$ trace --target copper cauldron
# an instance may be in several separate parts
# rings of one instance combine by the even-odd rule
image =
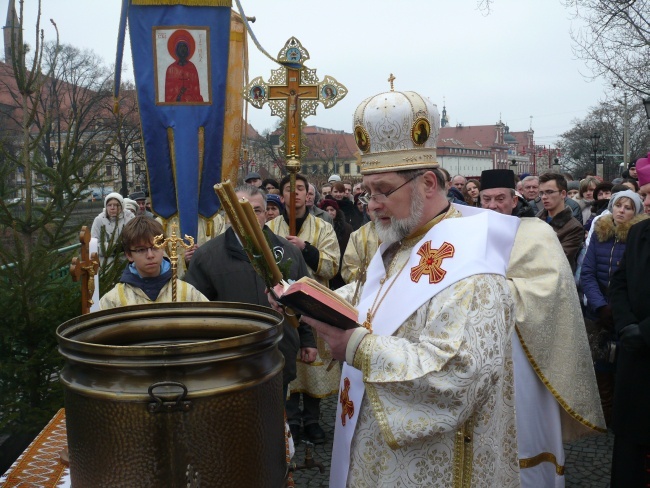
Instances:
[[[281,334],[281,315],[268,308],[238,303],[166,303],[119,308],[78,317],[59,326],[57,332],[60,353],[67,359],[60,377],[65,387],[65,403],[71,478],[73,487],[279,487],[283,485],[286,471],[282,385],[283,358],[277,347]]]

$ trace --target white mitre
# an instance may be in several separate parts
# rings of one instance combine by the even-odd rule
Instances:
[[[368,174],[438,167],[436,145],[440,124],[440,117],[436,106],[427,98],[415,92],[409,91],[401,92],[392,90],[365,99],[356,109],[353,119],[355,141],[361,152],[361,174]]]

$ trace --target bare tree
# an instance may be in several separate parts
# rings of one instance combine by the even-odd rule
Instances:
[[[594,173],[594,156],[598,163],[603,163],[605,179],[611,179],[620,176],[623,162],[624,116],[623,107],[616,101],[611,102],[603,102],[589,112],[585,118],[574,121],[574,127],[561,135],[558,146],[563,154],[563,166],[568,169],[577,177],[581,177],[588,173]],[[646,149],[650,144],[650,136],[647,130],[645,112],[640,102],[632,105],[628,108],[628,115],[630,119],[630,151],[631,161],[646,154]],[[598,133],[600,137],[598,148],[595,154],[591,139],[593,133]]]
[[[80,300],[79,286],[72,282],[67,271],[72,255],[67,246],[76,242],[79,229],[71,226],[70,220],[77,203],[73,197],[81,195],[96,178],[103,157],[96,158],[90,147],[96,135],[89,133],[96,118],[95,96],[88,87],[77,86],[87,76],[81,67],[71,63],[75,57],[66,58],[67,51],[58,47],[58,41],[44,49],[44,35],[40,27],[40,0],[32,59],[27,58],[28,49],[23,40],[23,1],[21,1],[18,25],[14,27],[11,67],[0,73],[6,91],[13,97],[13,105],[3,120],[11,125],[12,130],[0,142],[0,179],[4,182],[20,175],[21,201],[12,201],[4,191],[17,191],[4,183],[0,185],[0,306],[4,317],[0,324],[0,428],[5,432],[37,432],[62,404],[61,389],[54,380],[61,367],[61,358],[57,351],[54,330],[60,323],[79,314]],[[56,76],[63,75],[61,65],[72,66],[65,84]]]
[[[118,111],[113,111],[113,99],[107,99],[108,104],[104,104],[104,112],[107,116],[103,123],[104,129],[111,134],[112,148],[107,155],[106,164],[117,169],[120,177],[120,192],[123,196],[127,196],[129,192],[128,183],[128,169],[131,162],[138,161],[140,165],[140,175],[144,176],[143,186],[147,187],[146,174],[146,167],[143,154],[141,129],[135,85],[131,82],[121,84]]]
[[[585,61],[591,72],[593,77],[604,77],[612,83],[617,85],[624,91],[630,91],[650,95],[650,73],[648,69],[648,59],[650,59],[650,0],[564,0],[564,4],[574,12],[576,17],[584,21],[584,26],[571,33],[574,44],[574,52],[581,59]]]

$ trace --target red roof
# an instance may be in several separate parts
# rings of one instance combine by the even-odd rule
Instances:
[[[486,125],[484,126],[466,126],[446,127],[440,128],[437,144],[438,148],[448,148],[458,147],[468,149],[479,149],[488,150],[493,147],[503,147],[503,145],[497,143],[497,132],[496,125]]]

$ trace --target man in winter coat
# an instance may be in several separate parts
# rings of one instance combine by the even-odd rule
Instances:
[[[242,246],[232,228],[228,228],[225,232],[206,242],[195,251],[184,279],[198,289],[211,301],[230,301],[269,306],[264,283],[252,266]],[[245,185],[236,189],[237,198],[246,198],[252,205],[261,227],[270,240],[272,247],[282,258],[279,264],[281,268],[290,263],[289,278],[296,280],[308,274],[306,263],[297,248],[284,239],[272,233],[265,225],[266,200],[263,191],[250,185]],[[316,358],[316,344],[310,328],[302,323],[297,330],[285,321],[283,325],[283,337],[279,345],[280,350],[285,358],[285,364],[283,372],[283,381],[284,389],[296,376],[296,359],[300,349],[301,357],[308,363]]]
[[[583,227],[577,219],[573,217],[571,208],[565,205],[565,201],[567,190],[567,180],[559,173],[546,173],[540,176],[540,189],[539,193],[544,209],[538,213],[537,217],[551,225],[559,240],[573,272],[575,272],[577,255],[582,247],[585,239]]]

